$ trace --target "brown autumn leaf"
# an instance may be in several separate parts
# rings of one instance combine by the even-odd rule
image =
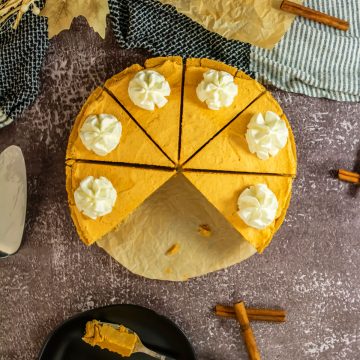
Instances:
[[[82,15],[86,18],[90,26],[103,38],[105,38],[106,22],[106,16],[109,12],[108,0],[47,0],[44,7],[41,12],[40,15],[48,18],[48,35],[49,39],[61,32],[62,30],[69,29],[74,18]]]

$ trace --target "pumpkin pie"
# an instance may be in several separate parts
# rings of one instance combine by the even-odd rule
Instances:
[[[224,171],[234,171],[250,173],[264,173],[294,175],[296,174],[296,150],[294,138],[291,131],[290,125],[280,106],[268,91],[246,109],[219,134],[182,166],[185,169],[200,169]],[[281,149],[277,155],[265,160],[258,158],[256,154],[251,154],[245,136],[250,119],[257,113],[264,113],[271,111],[277,114],[284,120],[289,131],[289,136],[285,147]]]
[[[181,57],[170,57],[160,58],[162,57],[146,60],[144,67],[136,64],[109,79],[105,84],[105,88],[112,93],[126,110],[146,131],[156,144],[158,144],[175,164],[178,158],[178,143],[180,127],[181,95],[182,89],[183,67]],[[128,91],[129,83],[136,74],[145,68],[153,70],[164,76],[170,86],[171,92],[167,99],[168,101],[164,107],[155,109],[151,111],[143,109],[133,103],[129,96]]]
[[[108,235],[113,243],[116,239],[115,234],[125,219],[151,195],[176,174],[185,183],[190,182],[197,192],[202,194],[247,241],[260,252],[267,246],[283,221],[291,196],[292,180],[296,173],[296,154],[295,143],[290,125],[280,106],[264,87],[241,71],[219,62],[206,59],[187,59],[184,67],[181,57],[162,57],[147,60],[144,66],[134,65],[114,76],[92,93],[76,119],[68,144],[66,167],[66,183],[71,214],[80,237],[87,246]],[[250,151],[245,136],[250,119],[256,114],[271,111],[285,122],[284,128],[288,133],[287,142],[276,155],[263,161]],[[266,184],[276,197],[278,203],[275,219],[262,230],[247,225],[238,214],[238,197],[245,189],[258,184]],[[89,176],[96,178],[104,177],[110,181],[116,191],[117,195],[111,212],[94,219],[85,215],[76,207],[74,193],[82,181]],[[104,156],[97,155],[82,143],[80,134],[83,124],[89,116],[99,116],[103,114],[113,115],[121,124],[122,132],[118,145]],[[164,77],[171,90],[163,107],[147,110],[135,104],[128,91],[130,82],[144,69],[156,71]],[[238,90],[231,103],[217,110],[212,110],[198,98],[197,87],[209,70],[224,71],[232,76]],[[198,224],[194,231],[195,237],[200,235],[210,241],[213,237],[213,232],[198,227],[207,224]],[[186,245],[180,242],[177,247],[182,250],[173,256],[165,256],[171,266],[181,254],[186,254]],[[153,260],[151,264],[146,263],[144,267],[154,267],[157,262]],[[191,257],[189,262],[198,260]]]
[[[218,210],[239,233],[256,248],[258,252],[262,252],[269,243],[275,233],[281,225],[284,220],[287,209],[290,201],[292,185],[292,178],[288,176],[262,175],[237,174],[229,173],[201,172],[183,171],[185,176],[206,198],[211,204],[215,206]],[[255,184],[266,184],[270,190],[274,193],[278,201],[278,206],[275,219],[272,224],[261,230],[250,227],[239,217],[237,204],[239,196],[245,189]]]
[[[242,112],[253,101],[261,95],[265,91],[264,87],[243,72],[232,67],[216,61],[205,59],[187,59],[186,65],[183,100],[183,111],[181,123],[181,139],[180,164],[182,164],[228,124],[232,120]],[[204,73],[211,69],[226,72],[234,76],[234,82],[238,87],[238,93],[233,102],[229,107],[225,107],[218,110],[209,109],[206,104],[200,101],[197,96],[196,91],[197,85],[202,81]]]
[[[148,197],[168,180],[173,175],[174,171],[169,170],[145,168],[133,167],[117,165],[86,163],[75,161],[68,161],[66,168],[67,181],[66,186],[68,194],[68,198],[71,215],[81,240],[88,245],[93,243],[109,232],[113,230]],[[95,178],[104,177],[110,181],[114,187],[117,193],[117,198],[111,213],[98,218],[94,220],[80,212],[75,203],[74,194],[75,190],[79,187],[81,181],[88,176],[92,176]]]
[[[72,159],[121,163],[139,164],[170,167],[175,166],[154,143],[148,136],[145,131],[138,126],[131,118],[106,91],[101,88],[97,88],[92,93],[87,100],[76,119],[71,133],[69,139],[66,155],[67,159]],[[79,135],[81,128],[88,117],[92,115],[100,115],[105,114],[113,115],[120,123],[122,127],[122,132],[119,144],[117,145],[115,149],[105,156],[100,156],[85,147]]]

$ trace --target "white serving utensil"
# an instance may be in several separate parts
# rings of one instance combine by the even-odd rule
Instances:
[[[27,189],[26,170],[24,158],[21,150],[18,146],[12,145],[5,149],[0,155],[0,258],[15,254],[18,250],[21,244],[25,222],[27,198]]]

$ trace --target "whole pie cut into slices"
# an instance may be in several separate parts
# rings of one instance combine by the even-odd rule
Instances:
[[[152,278],[171,280],[181,280],[229,266],[265,249],[284,220],[291,196],[292,182],[296,172],[296,147],[290,124],[278,103],[264,87],[241,71],[219,62],[206,59],[183,59],[179,57],[161,57],[147,60],[144,66],[134,65],[114,76],[91,94],[75,121],[69,140],[66,164],[67,190],[71,215],[80,237],[87,246],[98,241],[107,252],[135,273]],[[238,236],[234,243],[241,251],[230,251],[221,248],[224,222]],[[217,259],[202,261],[201,247],[211,256],[216,253]],[[159,199],[164,199],[164,208],[169,209],[166,213],[159,211]],[[186,201],[178,201],[182,196],[181,189],[187,189],[188,196]],[[189,204],[189,215],[186,210],[187,201],[199,202],[203,205]],[[137,230],[133,220],[126,222],[130,219],[140,219],[141,225]],[[186,220],[178,219],[186,213]],[[199,241],[206,241],[206,245],[200,245]],[[217,215],[223,221],[215,221]],[[121,231],[125,224],[127,231]],[[162,194],[160,188],[167,189]],[[154,212],[150,211],[153,203]]]

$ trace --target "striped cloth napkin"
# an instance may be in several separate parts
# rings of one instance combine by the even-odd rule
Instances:
[[[328,0],[324,1],[308,0],[303,4],[326,13],[349,21],[351,27],[346,33],[300,17],[296,18],[291,28],[273,50],[266,50],[252,46],[250,54],[250,69],[260,82],[273,85],[284,90],[316,97],[323,97],[343,101],[360,101],[360,0]]]

